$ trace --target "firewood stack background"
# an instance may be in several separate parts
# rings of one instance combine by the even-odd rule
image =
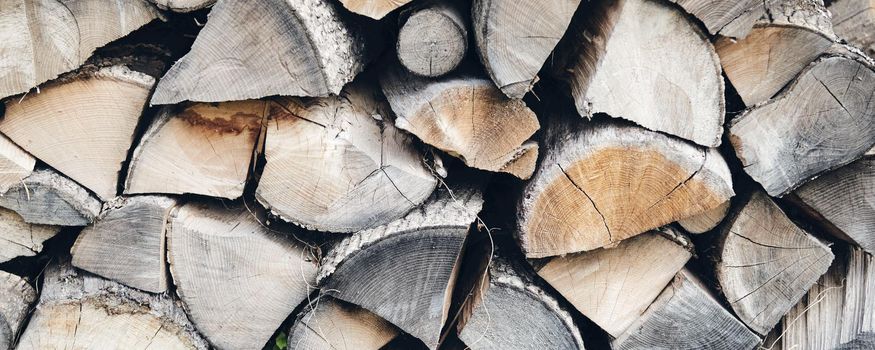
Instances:
[[[875,349],[875,98],[875,1],[865,0],[462,0],[0,0],[0,349]]]

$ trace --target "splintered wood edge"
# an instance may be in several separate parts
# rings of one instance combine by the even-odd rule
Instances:
[[[173,117],[172,107],[168,107],[161,108],[142,136],[131,154],[126,176],[125,175],[123,192],[126,194],[136,194],[129,191],[133,184],[137,168],[140,162],[141,157],[147,147],[156,136],[160,134],[163,128]]]

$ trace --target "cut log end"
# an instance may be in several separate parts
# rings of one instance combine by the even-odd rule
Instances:
[[[708,232],[718,226],[726,216],[732,204],[728,201],[710,210],[704,212],[700,214],[683,219],[678,220],[678,224],[685,230],[690,233],[697,234]]]
[[[22,216],[11,210],[0,208],[0,241],[4,241],[0,246],[0,263],[5,262],[17,257],[28,256],[33,256],[41,252],[43,248],[43,242],[57,235],[60,231],[61,227],[57,226],[32,224],[25,222]]]
[[[411,1],[412,0],[340,0],[344,7],[350,11],[355,13],[375,19],[381,19],[387,14]]]
[[[0,206],[13,210],[21,216],[25,222],[32,224],[66,226],[84,226],[92,222],[100,211],[102,204],[86,190],[71,180],[49,169],[36,170],[17,185],[11,187],[0,196]]]
[[[18,276],[8,273],[4,271],[0,271],[0,349],[12,349],[20,328],[23,324],[28,314],[32,303],[37,299],[37,293],[29,283],[24,279]]]
[[[217,0],[149,0],[159,8],[175,12],[186,13],[206,8],[212,6]]]
[[[410,71],[421,76],[434,77],[441,76],[455,69],[465,56],[468,46],[468,32],[463,15],[459,9],[449,4],[440,4],[421,9],[409,16],[399,32],[397,46],[397,53],[400,63]]]
[[[307,306],[298,317],[288,333],[287,342],[289,349],[343,349],[376,350],[381,349],[393,339],[400,334],[399,330],[393,325],[367,310],[323,294],[318,300],[314,300],[315,307]]]
[[[718,0],[671,0],[685,9],[689,13],[701,20],[711,34],[720,34],[727,37],[744,38],[754,25],[755,21],[761,18],[765,13],[765,1],[759,0],[744,0],[729,2]]]

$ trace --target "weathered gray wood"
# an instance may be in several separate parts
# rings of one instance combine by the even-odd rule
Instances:
[[[726,216],[730,208],[730,202],[725,202],[717,207],[701,214],[683,219],[677,221],[680,226],[689,233],[699,234],[700,233],[704,233],[718,226]]]
[[[712,0],[670,0],[681,6],[686,11],[702,21],[705,26],[711,34],[721,34],[722,36],[740,38],[745,37],[753,26],[755,21],[765,14],[764,2],[772,0],[746,0],[734,1]]]
[[[161,9],[184,13],[198,10],[212,6],[217,0],[149,0]]]
[[[467,16],[462,13],[461,4],[456,2],[444,2],[432,1],[425,3],[416,9],[412,9],[410,14],[403,14],[407,17],[399,31],[396,47],[397,55],[401,64],[411,72],[422,76],[435,77],[443,75],[455,69],[465,56],[468,48],[468,39]]]
[[[63,226],[84,226],[92,222],[101,209],[101,203],[78,184],[50,169],[41,169],[34,172],[23,180],[17,185],[11,187],[0,195],[0,207],[11,209],[20,215],[26,223]]]
[[[32,224],[26,223],[22,217],[14,211],[3,208],[0,208],[0,263],[5,262],[17,257],[24,256],[33,256],[42,251],[43,247],[42,243],[58,234],[61,228],[57,226]]]
[[[721,289],[738,317],[757,333],[764,335],[768,333],[829,267],[833,257],[831,250],[824,244],[791,222],[783,212],[765,193],[758,191],[739,205],[738,209],[724,223],[716,252],[716,270]]]
[[[779,96],[767,103],[751,109],[733,120],[729,136],[736,153],[748,174],[763,186],[771,196],[783,196],[802,184],[824,172],[847,164],[860,157],[875,145],[875,104],[869,103],[875,94],[875,71],[869,63],[849,56],[835,54],[822,57],[809,66]]]
[[[853,340],[846,343],[842,344],[833,350],[869,350],[875,348],[875,333],[871,332],[866,332],[868,333],[863,333],[858,337]]]
[[[8,273],[4,271],[0,271],[0,349],[8,350],[12,349],[19,333],[19,329],[25,320],[32,303],[37,299],[37,293],[29,283],[24,279],[18,276]]]
[[[362,308],[331,297],[323,293],[304,308],[288,332],[287,344],[289,349],[379,350],[400,334],[399,330],[390,323]]]
[[[348,10],[361,15],[376,19],[380,19],[392,11],[410,2],[412,0],[339,0]]]
[[[317,280],[321,288],[339,299],[347,301],[367,309],[397,326],[402,330],[421,340],[431,349],[437,348],[442,325],[447,318],[451,292],[455,283],[462,247],[471,226],[483,203],[480,193],[471,186],[451,184],[452,196],[446,189],[439,189],[424,206],[389,224],[372,229],[359,232],[340,241],[328,252],[319,269]]]
[[[832,22],[836,33],[840,38],[845,39],[853,45],[860,48],[870,56],[875,55],[875,1],[871,0],[838,0],[831,2],[828,9],[832,15]]]
[[[538,80],[537,74],[567,29],[580,0],[474,0],[472,7],[472,24],[477,51],[487,73],[504,94],[511,98],[519,99],[529,92]]]

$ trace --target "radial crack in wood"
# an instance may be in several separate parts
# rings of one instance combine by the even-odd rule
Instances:
[[[449,2],[439,2],[434,1],[425,3],[422,7],[411,11],[399,31],[396,49],[398,58],[401,64],[411,72],[422,76],[435,77],[443,75],[456,68],[465,56],[468,48],[468,41],[467,14],[461,13],[461,4]]]
[[[289,349],[320,349],[351,350],[379,350],[400,334],[399,330],[393,325],[367,310],[323,294],[304,309],[299,315],[289,331],[287,342]]]
[[[410,2],[412,0],[339,0],[345,8],[352,12],[375,19],[381,19],[386,15],[396,9]]]
[[[37,294],[33,287],[24,279],[16,275],[8,273],[4,271],[0,271],[0,349],[12,349],[19,333],[19,329],[25,322],[32,304],[37,299]]]
[[[682,219],[677,221],[680,226],[689,233],[698,234],[707,232],[718,226],[726,216],[730,208],[731,203],[727,201],[715,208],[704,212],[701,214]]]
[[[61,226],[41,225],[26,223],[22,217],[14,211],[3,208],[0,208],[0,263],[5,262],[17,257],[26,256],[33,256],[39,253],[43,250],[43,242],[53,237],[59,233]],[[4,349],[1,345],[0,349]]]
[[[84,226],[92,222],[100,211],[102,204],[82,187],[69,179],[49,169],[41,169],[34,172],[16,185],[11,187],[0,195],[0,206],[14,211],[23,218],[25,222],[32,224],[67,226]]]
[[[149,0],[161,9],[184,13],[203,9],[212,6],[217,0]]]

